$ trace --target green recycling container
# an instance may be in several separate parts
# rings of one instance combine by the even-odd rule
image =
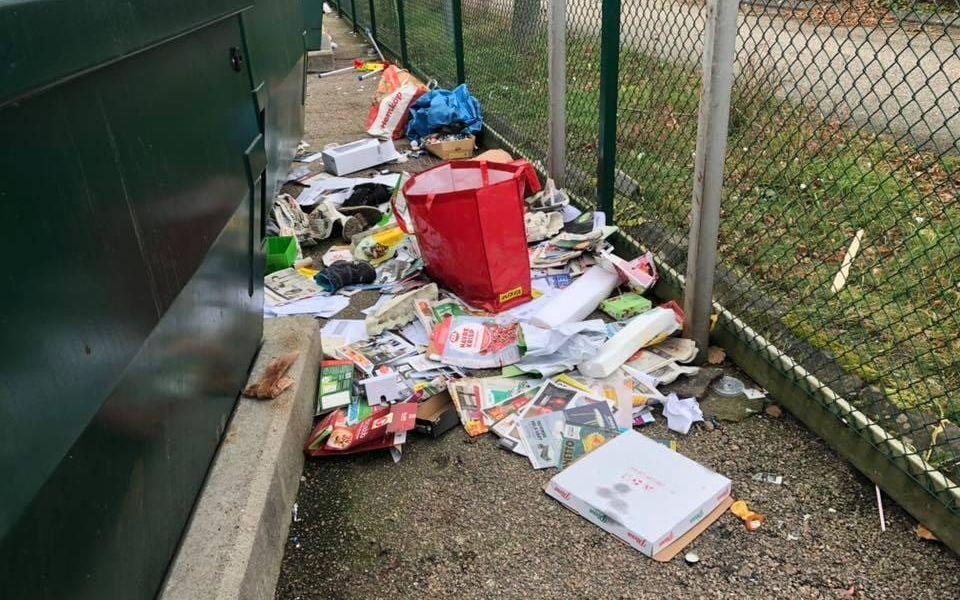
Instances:
[[[294,265],[297,255],[297,247],[296,238],[292,236],[270,236],[266,238],[266,273],[270,273],[291,267]]]
[[[30,261],[8,261],[3,267],[4,293],[0,295],[0,479],[0,596],[5,598],[146,599],[157,595],[261,340],[264,220],[303,132],[305,26],[300,0],[20,0],[0,3],[0,195],[5,210],[0,229],[9,248],[31,248]]]

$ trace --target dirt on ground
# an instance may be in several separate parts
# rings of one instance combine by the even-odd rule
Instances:
[[[470,438],[458,427],[437,440],[411,435],[397,464],[384,452],[306,462],[276,593],[277,599],[458,597],[463,598],[955,598],[960,587],[960,559],[940,544],[918,539],[913,531],[917,522],[884,496],[887,531],[880,531],[874,486],[789,414],[755,416],[738,423],[700,424],[685,436],[669,431],[658,413],[658,422],[640,430],[649,437],[676,440],[679,452],[732,479],[734,495],[767,517],[757,533],[748,533],[739,519],[726,513],[686,549],[699,555],[700,562],[688,565],[682,555],[667,563],[655,563],[558,504],[541,491],[553,472],[533,470],[527,459],[498,448],[493,436]],[[309,80],[306,139],[314,148],[360,138],[375,80],[364,83],[348,77]],[[365,51],[340,20],[329,14],[325,22],[339,44],[340,65]],[[362,292],[338,318],[363,318],[359,311],[376,301],[375,292]],[[782,474],[782,485],[754,481],[756,473]],[[434,162],[418,161],[398,167],[419,170]],[[741,376],[734,365],[726,364],[724,370]]]

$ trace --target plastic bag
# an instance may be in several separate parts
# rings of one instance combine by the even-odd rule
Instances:
[[[410,109],[410,120],[406,129],[406,135],[412,141],[418,141],[430,134],[449,128],[451,133],[466,133],[476,135],[480,133],[483,123],[480,104],[470,93],[465,83],[452,90],[433,90],[419,98]]]
[[[427,93],[427,88],[408,72],[399,69],[391,64],[383,72],[365,125],[367,134],[384,139],[398,139],[403,137],[409,116],[409,109],[417,99]]]

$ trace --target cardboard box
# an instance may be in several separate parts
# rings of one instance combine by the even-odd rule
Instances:
[[[463,139],[437,142],[430,142],[426,143],[426,147],[427,151],[443,160],[450,160],[472,158],[476,146],[475,137],[471,135]]]
[[[616,536],[638,551],[655,558],[669,548],[671,557],[678,549],[675,543],[687,544],[696,534],[684,538],[685,534],[699,528],[698,533],[722,513],[721,507],[730,503],[731,481],[726,478],[681,455],[635,431],[628,430],[580,459],[552,478],[545,489],[546,493],[597,526]]]
[[[419,432],[436,438],[459,424],[459,418],[448,392],[442,392],[420,403],[417,410],[415,430]]]
[[[399,154],[395,148],[392,140],[380,140],[371,138],[360,140],[322,151],[324,165],[327,172],[340,176],[376,166],[394,159],[398,158]]]

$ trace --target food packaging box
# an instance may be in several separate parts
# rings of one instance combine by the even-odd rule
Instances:
[[[575,462],[552,478],[545,489],[546,493],[594,524],[619,538],[638,551],[655,558],[690,531],[702,526],[697,533],[725,510],[719,510],[724,504],[729,505],[731,489],[730,480],[641,434],[628,430]],[[681,545],[688,543],[692,538],[688,536]]]
[[[476,145],[474,136],[470,135],[463,139],[434,142],[427,142],[425,146],[428,152],[443,160],[450,160],[472,158]]]
[[[391,140],[380,140],[371,138],[356,141],[329,149],[322,152],[325,169],[334,175],[340,176],[376,166],[398,158],[399,154]]]

